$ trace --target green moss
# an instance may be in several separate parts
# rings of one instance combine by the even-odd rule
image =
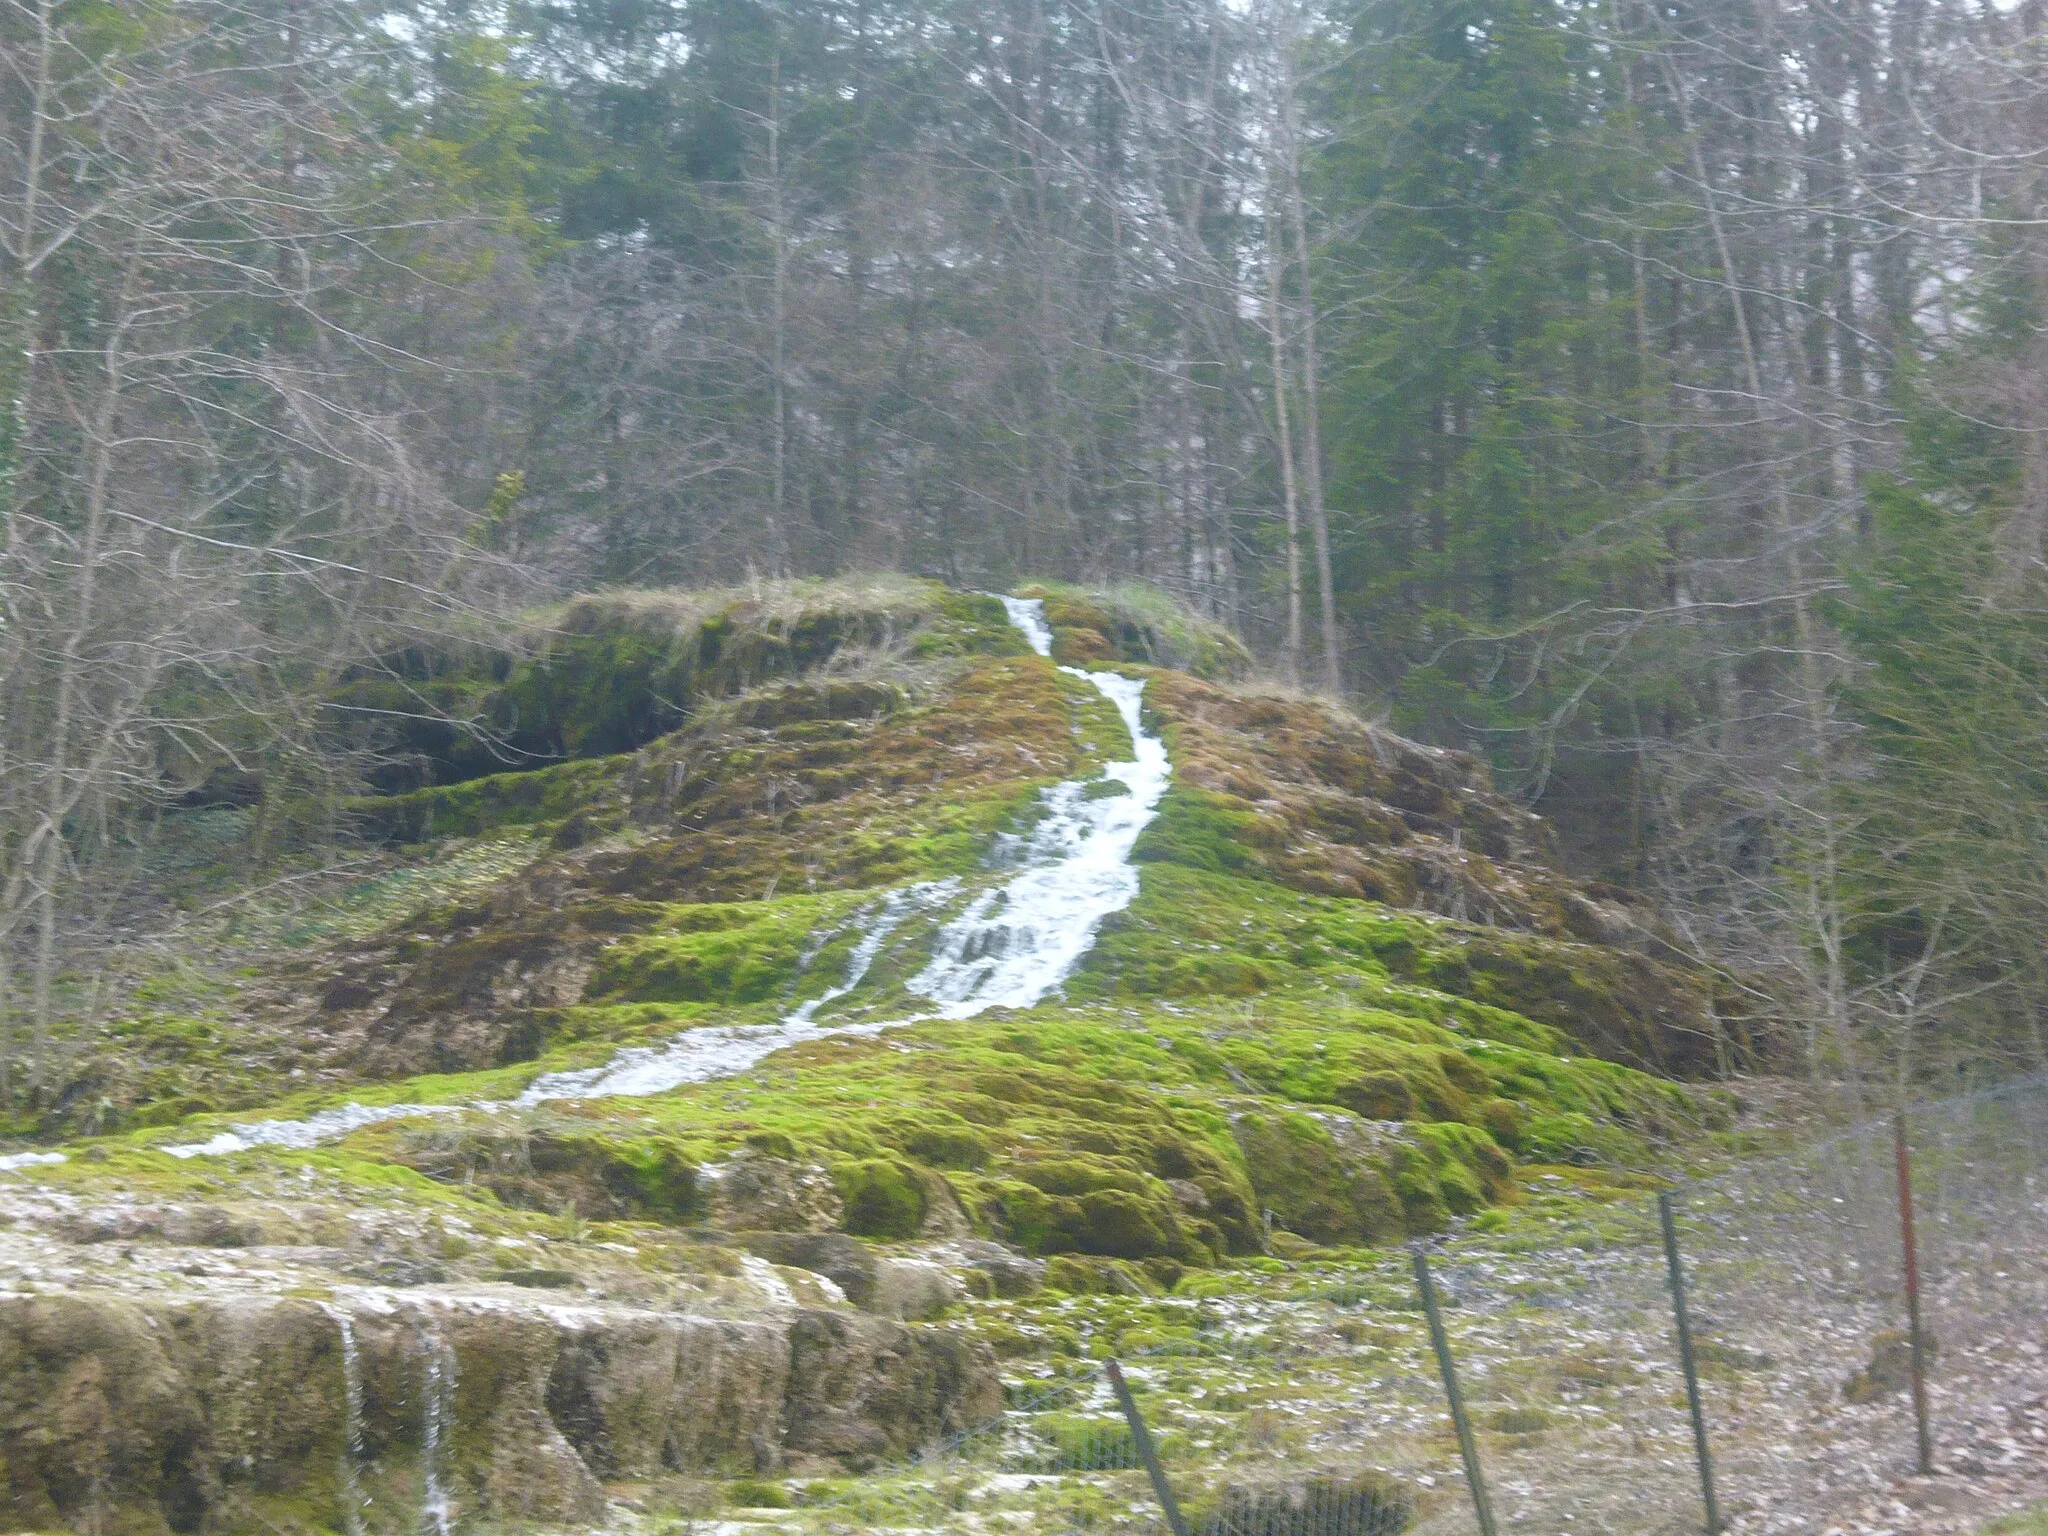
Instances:
[[[1625,1161],[1631,1139],[1626,1131],[1611,1123],[1604,1123],[1583,1112],[1572,1112],[1538,1115],[1530,1119],[1520,1136],[1522,1154],[1531,1162],[1581,1165]]]
[[[1132,854],[1133,862],[1174,864],[1197,870],[1256,878],[1267,878],[1266,867],[1256,850],[1285,844],[1286,828],[1222,794],[1177,783],[1171,786],[1161,803],[1157,817],[1140,836]]]
[[[1416,1098],[1406,1079],[1396,1071],[1376,1070],[1363,1073],[1346,1088],[1348,1105],[1366,1118],[1385,1120],[1405,1120],[1413,1117],[1417,1110]]]
[[[1124,1419],[1056,1413],[1042,1415],[1032,1422],[1032,1431],[1044,1444],[1037,1463],[1045,1470],[1097,1471],[1130,1469],[1141,1466],[1132,1430]],[[1155,1448],[1163,1462],[1184,1460],[1191,1449],[1185,1436],[1154,1433]]]
[[[606,1134],[577,1127],[553,1127],[526,1134],[504,1134],[487,1125],[468,1135],[401,1138],[396,1157],[446,1182],[481,1186],[514,1207],[555,1212],[570,1210],[599,1219],[632,1218],[684,1225],[701,1219],[706,1209],[691,1151],[673,1137]]]
[[[1688,1092],[1585,1051],[1627,1024],[1618,1000],[1637,973],[1612,953],[1294,889],[1258,860],[1287,830],[1244,801],[1177,783],[1148,841],[1137,901],[1110,921],[1063,995],[1015,1018],[923,1022],[880,1038],[831,1038],[775,1055],[739,1079],[521,1117],[387,1124],[318,1155],[352,1190],[533,1218],[692,1223],[704,1215],[694,1170],[745,1145],[832,1170],[852,1233],[894,1241],[958,1222],[1054,1259],[1053,1286],[1076,1296],[1143,1295],[1193,1268],[1261,1254],[1269,1220],[1287,1256],[1390,1242],[1513,1197],[1512,1160],[1636,1166],[1698,1115]],[[557,824],[598,812],[622,834],[601,846],[535,862],[540,838],[502,840],[501,883],[408,915],[375,958],[404,981],[378,1029],[512,1024],[490,1070],[365,1086],[329,1056],[320,1093],[278,1096],[279,1066],[310,1046],[300,1017],[252,1053],[231,1001],[195,985],[113,1028],[149,1085],[108,1156],[151,1187],[197,1188],[201,1174],[136,1148],[209,1135],[221,1107],[295,1116],[340,1102],[506,1100],[539,1072],[583,1067],[698,1025],[765,1024],[836,983],[884,888],[952,874],[964,901],[987,881],[996,834],[1028,828],[1045,783],[1087,775],[1130,748],[1124,725],[1094,690],[1026,654],[993,600],[916,591],[909,644],[949,664],[902,688],[895,675],[818,671],[816,657],[879,641],[798,601],[756,611],[734,593],[693,605],[637,598],[558,615],[563,636],[660,636],[717,685],[783,679],[694,713],[686,727],[643,751],[406,795],[434,829]],[[911,916],[839,1016],[887,1018],[916,1011],[901,991],[942,913]],[[502,996],[548,968],[588,980],[576,1002],[514,1010]],[[655,654],[644,646],[604,651],[618,677]],[[898,592],[862,612],[902,615]],[[260,1152],[234,1166],[265,1168],[287,1156]]]
[[[1234,1127],[1262,1209],[1270,1211],[1276,1225],[1322,1244],[1361,1245],[1398,1239],[1405,1231],[1403,1212],[1382,1169],[1366,1159],[1343,1154],[1328,1129],[1309,1114],[1290,1111],[1243,1112]]]
[[[882,1134],[916,1161],[938,1169],[974,1170],[984,1167],[990,1159],[993,1149],[991,1138],[962,1120],[951,1117],[941,1117],[931,1121],[912,1120],[883,1130]]]
[[[1098,694],[1034,658],[978,662],[953,676],[937,697],[883,719],[818,735],[786,725],[770,733],[735,732],[722,723],[695,726],[643,753],[635,778],[633,817],[656,835],[642,846],[594,861],[594,873],[607,889],[643,896],[744,900],[770,891],[878,886],[937,875],[980,873],[998,833],[1020,830],[1038,811],[1038,791],[1060,777],[1084,777],[1108,755],[1127,752],[1124,729]]]
[[[704,704],[774,682],[807,676],[847,651],[901,647],[919,663],[1029,652],[995,599],[904,577],[777,583],[764,588],[718,593],[619,592],[583,597],[531,616],[527,633],[509,647],[414,648],[342,683],[329,700],[351,742],[391,755],[391,765],[374,775],[381,790],[409,787],[423,775],[443,787],[530,767],[625,754],[686,723]],[[528,801],[541,793],[500,786],[480,797],[394,796],[408,803],[358,802],[352,808],[372,832],[390,841],[467,834],[483,826],[550,820]],[[902,694],[892,687],[836,680],[780,718],[772,707],[750,724],[857,717],[895,706]]]
[[[1511,1185],[1512,1161],[1483,1129],[1458,1123],[1429,1123],[1413,1127],[1417,1146],[1424,1151],[1445,1203],[1455,1214],[1472,1214],[1485,1204],[1503,1197]]]
[[[593,836],[601,825],[621,819],[622,808],[606,809],[605,800],[622,783],[628,760],[616,757],[556,764],[530,772],[502,772],[394,796],[360,798],[344,802],[340,810],[371,841],[415,843],[440,838],[476,836],[507,827],[564,822],[573,816],[583,817]]]
[[[675,905],[668,910],[658,930],[621,939],[604,950],[584,993],[592,1003],[761,1002],[793,983],[817,951],[812,935],[841,923],[853,904],[845,894],[826,897],[796,897],[742,904]],[[820,990],[838,970],[828,965],[820,970]]]
[[[892,1159],[866,1159],[836,1164],[832,1174],[845,1207],[844,1226],[848,1233],[882,1239],[905,1239],[918,1235],[928,1209],[924,1186],[915,1169]]]
[[[435,1174],[534,1209],[620,1210],[667,1221],[697,1214],[685,1169],[746,1142],[835,1167],[852,1230],[884,1238],[914,1235],[937,1199],[958,1199],[979,1229],[1038,1252],[1094,1259],[1206,1264],[1261,1247],[1261,1213],[1313,1242],[1352,1247],[1438,1226],[1508,1192],[1509,1144],[1531,1157],[1641,1161],[1644,1119],[1684,1109],[1684,1093],[1607,1062],[1544,1053],[1447,1027],[1478,1025],[1516,1039],[1546,1038],[1541,1028],[1479,1010],[1462,1016],[1428,993],[1332,989],[1293,971],[1295,986],[1264,993],[1256,1013],[1224,1000],[1178,1003],[1172,1013],[1114,1003],[1038,1009],[1029,1025],[925,1023],[878,1040],[829,1040],[786,1053],[739,1082],[698,1085],[658,1099],[579,1105],[574,1135],[544,1146],[517,1178],[442,1160]],[[523,1069],[414,1081],[351,1097],[385,1101],[512,1097],[532,1072],[600,1061],[618,1043],[658,1039],[713,1006],[727,1019],[769,1018],[785,1006],[799,939],[862,904],[856,895],[674,908],[676,931],[654,946],[614,945],[611,975],[641,975],[635,953],[750,955],[762,979],[742,984],[739,963],[698,969],[691,989],[773,994],[760,1004],[615,1002],[567,1010],[564,1032],[582,1036]],[[1371,1082],[1383,1109],[1403,1086],[1413,1113],[1400,1136],[1342,1130]],[[401,1143],[413,1129],[383,1126],[347,1143],[425,1168]],[[276,1113],[303,1113],[335,1100],[331,1093],[280,1105]],[[1270,1098],[1255,1109],[1243,1100],[1248,1087]],[[206,1134],[204,1122],[180,1129],[179,1140]],[[836,974],[821,956],[811,972]]]
[[[741,1480],[726,1484],[724,1490],[726,1501],[731,1505],[742,1508],[783,1510],[793,1507],[793,1502],[786,1488],[782,1484],[755,1480]]]

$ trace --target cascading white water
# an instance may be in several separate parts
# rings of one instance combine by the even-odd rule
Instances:
[[[643,1096],[740,1073],[776,1051],[807,1041],[886,1028],[887,1024],[826,1027],[813,1023],[817,1009],[852,992],[865,977],[886,942],[912,913],[936,906],[959,890],[957,879],[911,886],[886,896],[872,927],[853,951],[843,981],[771,1025],[699,1028],[678,1037],[661,1047],[627,1048],[596,1068],[545,1074],[534,1081],[512,1102],[523,1107],[553,1100]]]
[[[1067,673],[1087,680],[1114,705],[1133,739],[1133,759],[1107,765],[1102,781],[1122,786],[1123,794],[1100,794],[1100,782],[1066,780],[1043,793],[1043,814],[1022,846],[1022,873],[977,897],[937,931],[931,960],[905,987],[938,1005],[928,1012],[891,1020],[822,1027],[813,1021],[819,1007],[854,990],[895,928],[913,911],[937,905],[959,888],[953,880],[912,887],[893,896],[851,961],[845,982],[773,1025],[690,1030],[662,1047],[623,1050],[602,1067],[542,1076],[514,1102],[645,1095],[740,1073],[784,1046],[830,1037],[868,1035],[930,1018],[967,1019],[995,1007],[1029,1008],[1061,984],[1090,949],[1103,919],[1136,898],[1140,878],[1129,857],[1166,791],[1171,768],[1163,742],[1144,728],[1141,681],[1118,674],[1063,667]],[[1007,614],[1037,654],[1049,657],[1052,637],[1040,600],[1002,597]]]
[[[1100,781],[1069,780],[1042,792],[1042,816],[1021,845],[1022,872],[975,897],[936,933],[931,961],[906,984],[908,991],[935,1004],[932,1010],[902,1018],[834,1025],[816,1023],[818,1009],[855,990],[889,939],[912,914],[937,907],[958,892],[959,881],[932,882],[889,893],[853,954],[842,982],[773,1024],[697,1028],[660,1046],[626,1048],[597,1067],[541,1075],[509,1104],[344,1106],[298,1120],[275,1120],[235,1126],[204,1141],[162,1148],[177,1157],[221,1155],[260,1145],[310,1147],[367,1125],[400,1118],[530,1106],[551,1101],[643,1096],[742,1073],[776,1051],[812,1040],[867,1035],[932,1018],[967,1019],[992,1008],[1030,1008],[1062,984],[1093,945],[1102,921],[1134,900],[1140,879],[1129,857],[1165,794],[1171,769],[1164,743],[1142,721],[1143,682],[1114,672],[1062,667],[1062,671],[1090,682],[1116,709],[1133,741],[1133,759],[1108,764]],[[1052,637],[1040,600],[1002,597],[1006,613],[1039,656],[1050,656]],[[1101,794],[1107,784],[1120,785],[1122,793]]]
[[[1089,950],[1103,919],[1129,905],[1139,890],[1139,874],[1129,857],[1166,791],[1171,769],[1163,742],[1145,730],[1142,715],[1143,682],[1111,672],[1062,667],[1062,671],[1087,680],[1114,705],[1131,735],[1134,757],[1105,767],[1103,781],[1122,785],[1123,794],[1101,795],[1099,783],[1068,780],[1043,793],[1044,814],[1027,840],[1024,872],[996,890],[984,893],[940,933],[931,963],[907,984],[910,991],[936,1002],[938,1017],[967,1018],[994,1007],[1029,1008],[1062,983]],[[1049,655],[1052,637],[1039,600],[1002,598],[1010,617],[1039,655]]]
[[[452,1510],[440,1468],[441,1453],[453,1428],[457,1367],[457,1358],[430,1320],[425,1329],[422,1381],[422,1515],[436,1536],[449,1536]]]
[[[359,1473],[364,1450],[362,1434],[363,1393],[359,1352],[352,1322],[347,1313],[330,1304],[322,1303],[322,1308],[336,1323],[339,1333],[344,1385],[344,1434],[338,1472],[346,1536],[364,1536],[362,1514],[366,1501],[361,1495]]]
[[[454,1104],[440,1105],[405,1104],[374,1106],[351,1103],[295,1120],[271,1120],[238,1125],[203,1142],[169,1145],[158,1149],[178,1158],[223,1155],[265,1145],[303,1149],[334,1140],[367,1126],[398,1119],[454,1114],[478,1106]]]

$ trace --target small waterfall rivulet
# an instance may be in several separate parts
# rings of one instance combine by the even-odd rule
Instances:
[[[1106,765],[1101,782],[1122,786],[1123,794],[1102,795],[1098,783],[1071,779],[1043,792],[1043,814],[1023,844],[1024,871],[1000,887],[981,894],[940,933],[929,965],[908,983],[909,991],[935,1002],[937,1017],[963,1019],[997,1007],[1028,1009],[1060,985],[1092,948],[1102,920],[1129,905],[1139,891],[1139,874],[1129,859],[1140,835],[1153,818],[1169,782],[1170,766],[1164,743],[1143,727],[1143,682],[1114,672],[1062,667],[1061,671],[1087,681],[1115,707],[1132,737],[1134,759]],[[1040,601],[1003,597],[1008,616],[1040,656],[1049,656],[1052,638]]]
[[[1063,983],[1094,944],[1101,922],[1136,898],[1140,878],[1129,856],[1165,794],[1171,771],[1165,745],[1143,724],[1143,682],[1114,672],[1062,667],[1061,671],[1086,681],[1114,706],[1131,735],[1133,758],[1106,765],[1101,780],[1069,780],[1042,792],[1040,819],[1018,845],[1020,872],[980,894],[937,930],[929,963],[906,983],[907,991],[932,1003],[931,1010],[900,1018],[835,1025],[816,1022],[819,1010],[855,990],[886,943],[911,916],[938,908],[959,892],[960,881],[944,880],[912,886],[884,895],[839,984],[772,1024],[699,1027],[658,1046],[625,1048],[597,1067],[542,1074],[510,1103],[345,1105],[296,1120],[273,1120],[233,1126],[204,1141],[161,1148],[177,1157],[222,1155],[261,1145],[311,1147],[371,1124],[399,1118],[501,1110],[556,1101],[643,1096],[739,1074],[788,1046],[834,1037],[868,1035],[930,1019],[967,1019],[992,1008],[1030,1008]],[[1007,614],[1039,656],[1050,656],[1052,637],[1040,600],[1002,597]],[[1119,786],[1122,793],[1101,794],[1104,784]]]
[[[426,1323],[423,1336],[421,1457],[422,1479],[422,1515],[425,1527],[439,1536],[449,1536],[452,1511],[441,1469],[442,1454],[454,1426],[457,1358],[431,1320]]]
[[[360,1489],[360,1470],[364,1451],[362,1421],[364,1399],[359,1350],[352,1321],[340,1308],[322,1302],[322,1309],[335,1321],[339,1335],[344,1387],[344,1431],[338,1478],[346,1536],[364,1536],[363,1510],[367,1502]]]
[[[819,1008],[852,992],[865,977],[884,944],[911,914],[936,907],[958,890],[959,881],[945,880],[912,886],[886,896],[869,932],[855,949],[841,982],[771,1025],[698,1028],[661,1046],[623,1049],[599,1067],[541,1075],[512,1102],[525,1107],[550,1101],[642,1096],[662,1092],[689,1083],[736,1075],[778,1050],[810,1040],[855,1033],[875,1033],[902,1021],[834,1027],[816,1025],[814,1017]]]

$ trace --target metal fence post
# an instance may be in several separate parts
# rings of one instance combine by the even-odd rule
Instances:
[[[1708,1536],[1714,1536],[1723,1529],[1716,1496],[1711,1456],[1697,1372],[1672,1200],[1668,1191],[1661,1191],[1657,1197],[1668,1270],[1675,1324],[1691,1419],[1702,1490]]]
[[[1900,1213],[1905,1286],[1908,1306],[1912,1393],[1917,1432],[1917,1474],[1925,1477],[1932,1474],[1931,1437],[1925,1379],[1924,1340],[1921,1317],[1918,1264],[1913,1217],[1912,1182],[1904,1111],[1897,1113],[1893,1121],[1895,1163]]]
[[[1187,1527],[1164,1471],[1148,1429],[1143,1420],[1117,1361],[1111,1358],[1106,1365],[1106,1373],[1131,1431],[1136,1451],[1151,1481],[1169,1527],[1175,1536],[1189,1536]]]
[[[1481,1536],[1497,1536],[1496,1529],[1475,1442],[1458,1384],[1453,1360],[1441,1317],[1436,1292],[1425,1255],[1419,1248],[1412,1251],[1413,1268],[1442,1377],[1457,1439],[1475,1509]]]

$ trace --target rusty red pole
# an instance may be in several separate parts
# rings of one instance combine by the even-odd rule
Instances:
[[[1911,1173],[1903,1110],[1894,1118],[1894,1148],[1900,1210],[1905,1284],[1909,1315],[1912,1392],[1917,1428],[1917,1474],[1928,1477],[1933,1471],[1919,1289],[1919,1277],[1912,1205]]]

